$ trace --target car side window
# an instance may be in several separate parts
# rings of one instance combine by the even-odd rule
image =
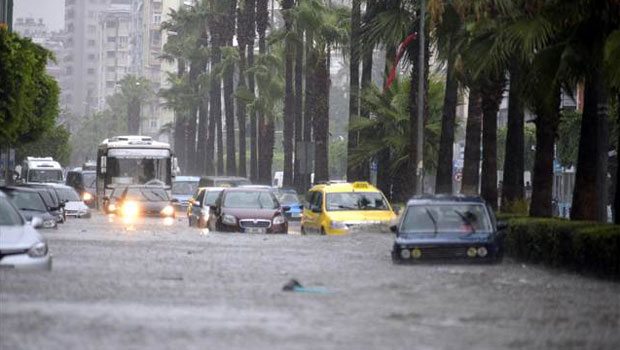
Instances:
[[[201,202],[202,203],[204,196],[206,191],[205,190],[201,190],[197,195],[195,199],[197,202]]]
[[[322,204],[323,196],[322,192],[316,192],[312,203],[312,208],[318,208],[319,210],[322,208]]]

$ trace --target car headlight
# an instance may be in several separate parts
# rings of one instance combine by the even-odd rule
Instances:
[[[39,243],[35,243],[28,251],[29,256],[34,258],[41,257],[45,256],[47,254],[48,250],[47,244],[44,242],[37,242]]]
[[[174,206],[168,205],[161,210],[161,214],[165,216],[173,216],[175,211],[173,207]]]
[[[279,215],[275,217],[274,217],[273,221],[273,225],[278,225],[283,224],[287,221],[286,220],[283,216]]]
[[[486,247],[479,247],[477,250],[477,254],[481,257],[485,257],[488,253],[488,249],[487,251]]]
[[[139,207],[137,203],[132,201],[124,202],[121,208],[121,213],[124,217],[128,217],[129,218],[138,216],[139,212]]]
[[[347,224],[346,226],[345,222],[339,221],[331,221],[330,224],[330,228],[333,229],[347,229]]]
[[[475,247],[471,247],[469,248],[468,248],[467,252],[467,256],[471,258],[475,257],[477,253],[477,249]]]
[[[54,219],[48,219],[43,221],[43,227],[46,228],[51,228],[56,227],[57,223],[58,222]]]
[[[222,216],[222,223],[229,225],[236,225],[237,223],[237,221],[235,217],[231,215],[226,214]]]
[[[115,209],[117,209],[115,204],[109,204],[108,207],[108,211],[112,212],[115,211],[117,210]]]
[[[92,194],[88,193],[89,192],[84,192],[82,196],[82,200],[85,201],[89,201],[93,199],[93,198]]]
[[[401,258],[405,259],[409,259],[411,256],[411,251],[408,249],[404,248],[400,250],[400,254]]]

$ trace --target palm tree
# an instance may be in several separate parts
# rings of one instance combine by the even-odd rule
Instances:
[[[295,40],[295,53],[294,74],[295,83],[294,89],[295,93],[294,116],[294,133],[295,137],[294,150],[294,184],[298,192],[305,192],[303,185],[302,177],[300,173],[301,168],[300,159],[300,153],[303,151],[298,147],[303,140],[303,76],[304,42],[303,38],[304,32],[302,25],[299,21],[296,21]],[[298,7],[301,0],[298,0],[297,5]]]
[[[127,106],[127,127],[128,133],[136,135],[140,130],[140,120],[141,106],[144,101],[154,96],[153,92],[150,85],[150,81],[145,78],[132,75],[128,75],[119,81],[120,92]]]
[[[468,114],[466,126],[466,135],[464,155],[464,160],[461,193],[471,195],[478,195],[479,189],[481,150],[482,111],[480,90],[474,82],[469,85],[469,93]]]
[[[237,90],[237,94],[245,94],[246,98],[237,97],[237,112],[239,132],[239,162],[237,176],[247,177],[246,160],[247,147],[246,142],[246,100],[251,99],[247,97],[249,93],[246,82],[247,71],[246,54],[248,48],[250,37],[254,36],[254,29],[250,25],[250,21],[249,17],[250,7],[254,5],[252,0],[241,0],[239,3],[238,17],[236,29],[237,29],[237,36],[239,55],[239,76]]]
[[[225,28],[223,41],[227,47],[225,65],[223,68],[224,94],[225,115],[226,123],[226,174],[230,176],[237,175],[236,165],[235,138],[235,130],[234,99],[234,76],[235,64],[238,59],[238,51],[233,48],[233,37],[235,32],[235,28],[237,4],[237,0],[228,0],[228,10],[224,17]]]
[[[294,81],[293,63],[294,59],[294,48],[292,40],[293,23],[293,19],[291,11],[294,5],[294,0],[282,0],[282,13],[285,23],[285,60],[284,64],[285,74],[285,87],[283,123],[283,147],[284,151],[283,178],[283,183],[287,188],[293,184],[293,151],[294,129],[295,119],[294,113],[295,97],[293,89]]]
[[[352,124],[353,120],[359,115],[359,90],[360,92],[359,75],[360,51],[359,49],[360,43],[359,37],[361,28],[361,13],[360,6],[361,0],[352,0],[351,21],[350,48],[350,86],[349,91],[350,95],[349,106],[349,124]],[[348,136],[347,153],[351,155],[358,144],[358,134],[349,129]],[[347,179],[351,181],[359,179],[359,168],[353,167],[351,162],[347,162]]]
[[[271,118],[266,118],[263,110],[258,109],[258,143],[257,147],[258,151],[257,166],[257,175],[256,179],[258,183],[271,184],[271,170],[273,155],[273,149],[275,141],[275,127]],[[256,0],[256,25],[258,36],[259,54],[264,56],[267,54],[266,37],[266,31],[269,23],[268,0]],[[259,97],[261,92],[259,89]]]
[[[247,25],[246,31],[247,35],[247,65],[249,69],[254,66],[254,47],[255,29],[257,29],[256,12],[257,5],[256,0],[246,0],[247,17],[246,21]],[[250,177],[253,182],[258,181],[258,156],[257,121],[255,113],[250,113]],[[248,90],[251,95],[255,95],[255,82],[253,74],[247,74],[248,84]],[[261,4],[262,9],[265,5]]]

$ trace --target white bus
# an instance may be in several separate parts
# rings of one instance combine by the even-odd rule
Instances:
[[[110,195],[114,187],[140,184],[147,185],[162,186],[170,193],[175,170],[177,166],[176,158],[174,157],[169,144],[155,141],[150,136],[117,136],[104,140],[98,147],[96,171],[97,170],[96,190],[97,204],[101,205],[103,198]]]
[[[52,157],[27,157],[22,163],[20,177],[22,183],[64,183],[63,169],[57,161],[54,161]]]

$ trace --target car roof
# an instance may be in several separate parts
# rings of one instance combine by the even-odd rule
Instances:
[[[206,187],[199,187],[198,190],[201,191],[205,190],[208,191],[220,191],[231,187],[218,187],[208,186]]]
[[[333,182],[329,182],[324,184],[318,184],[311,188],[311,191],[318,191],[322,190],[326,192],[379,192],[381,191],[367,182],[355,182],[351,183]]]
[[[409,199],[406,205],[417,205],[447,203],[462,203],[483,204],[487,203],[482,198],[478,196],[466,195],[461,195],[457,194],[453,195],[443,195],[423,195],[415,196]]]
[[[225,193],[226,192],[245,192],[249,191],[266,192],[271,193],[273,192],[271,188],[267,187],[268,188],[262,187],[243,186],[241,187],[232,187],[224,188]]]
[[[38,190],[37,189],[19,186],[6,186],[4,187],[0,187],[0,190],[3,191],[16,191],[33,192],[37,192],[38,194]]]

